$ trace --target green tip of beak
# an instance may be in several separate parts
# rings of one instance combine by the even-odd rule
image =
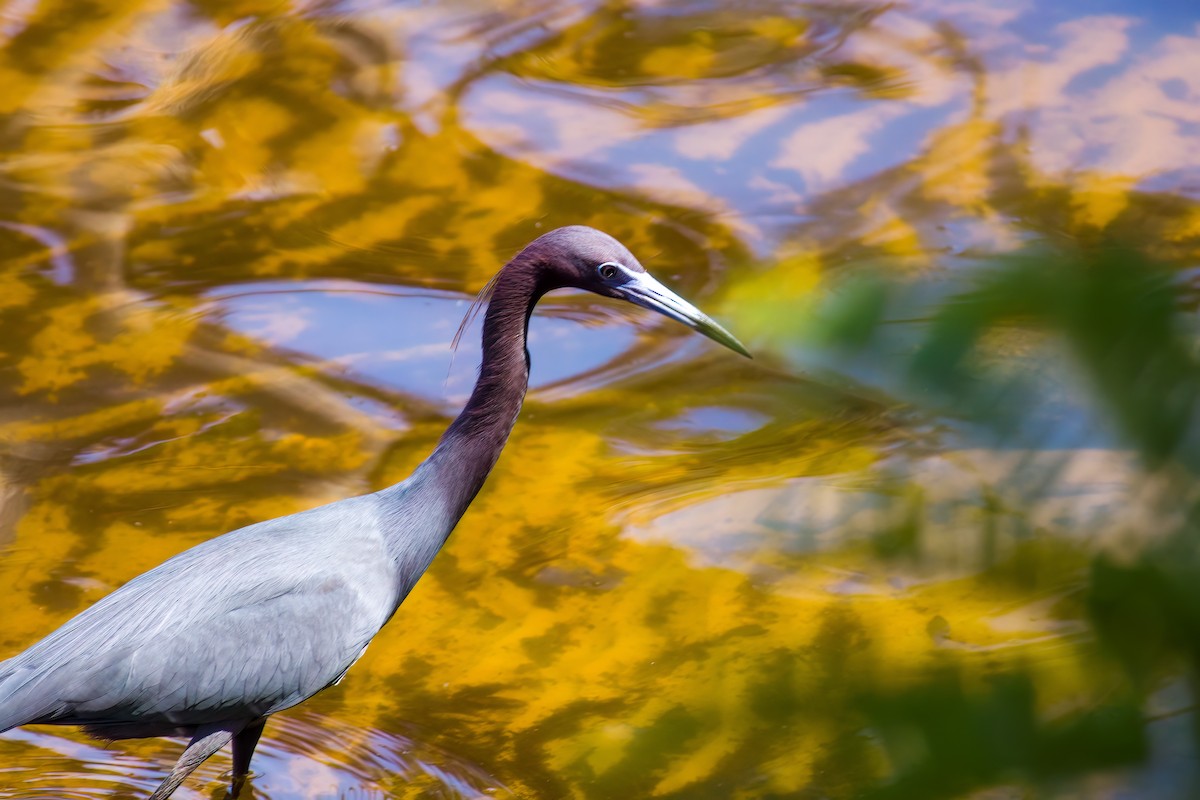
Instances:
[[[695,329],[714,341],[748,358],[754,359],[752,355],[740,341],[719,324],[706,316],[702,320],[698,320],[695,324]]]
[[[633,303],[657,312],[684,324],[720,344],[748,358],[753,357],[739,340],[711,318],[664,286],[645,271],[628,276],[627,282],[616,288],[617,295]]]

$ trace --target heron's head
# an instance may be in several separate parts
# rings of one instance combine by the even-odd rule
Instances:
[[[546,275],[548,288],[580,288],[608,297],[625,300],[657,312],[686,325],[736,352],[749,357],[749,352],[736,338],[708,316],[656,280],[620,242],[607,234],[587,226],[569,226],[554,230],[540,237],[528,246],[523,254],[539,262]]]

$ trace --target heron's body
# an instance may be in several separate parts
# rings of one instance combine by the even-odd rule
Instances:
[[[75,617],[51,636],[4,664],[0,685],[2,729],[29,722],[83,725],[103,739],[193,734],[199,724],[255,719],[292,706],[339,679],[393,612],[412,585],[390,567],[381,499],[372,494],[247,527],[194,547],[133,580]],[[97,650],[97,642],[111,642],[113,646]],[[291,546],[280,554],[281,540]]]
[[[197,765],[230,740],[234,743],[234,795],[239,788],[266,716],[299,703],[342,678],[415,585],[469,505],[495,463],[517,417],[527,386],[526,326],[534,305],[544,292],[569,285],[635,301],[682,320],[731,347],[741,348],[724,330],[653,281],[628,252],[612,238],[587,228],[564,228],[538,239],[500,271],[485,320],[483,364],[473,395],[429,458],[406,480],[388,489],[242,528],[193,547],[125,584],[19,655],[0,663],[0,732],[29,723],[80,725],[99,737],[110,739],[189,735],[193,741],[153,798],[166,798]],[[609,278],[592,277],[612,264],[626,272]]]

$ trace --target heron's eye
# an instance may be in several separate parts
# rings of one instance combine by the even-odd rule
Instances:
[[[614,278],[618,275],[618,269],[616,265],[610,262],[602,263],[598,268],[598,271],[601,277],[606,280],[610,280]]]

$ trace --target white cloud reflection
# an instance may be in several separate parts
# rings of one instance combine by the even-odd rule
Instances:
[[[906,162],[951,125],[972,118],[999,123],[999,136],[1010,141],[1019,134],[1035,167],[1051,181],[1081,172],[1118,177],[1130,186],[1153,177],[1157,187],[1194,183],[1200,161],[1200,25],[1174,30],[1162,14],[1143,14],[1135,4],[1120,4],[1123,14],[1084,14],[1051,27],[1038,24],[1047,14],[1030,2],[997,4],[988,0],[920,1],[887,12],[839,45],[835,60],[881,66],[896,92],[872,95],[832,85],[733,117],[660,127],[647,125],[635,106],[605,95],[568,97],[507,77],[488,78],[474,86],[463,104],[463,121],[489,144],[541,168],[615,187],[634,185],[659,199],[721,214],[724,222],[745,231],[755,227],[750,218],[771,203],[799,207],[824,193]]]
[[[790,170],[800,174],[810,192],[828,188],[842,179],[847,168],[857,159],[871,149],[872,136],[882,130],[888,121],[896,117],[901,109],[892,105],[871,105],[860,111],[824,119],[801,126],[783,141],[777,156],[768,164],[772,167]]]

